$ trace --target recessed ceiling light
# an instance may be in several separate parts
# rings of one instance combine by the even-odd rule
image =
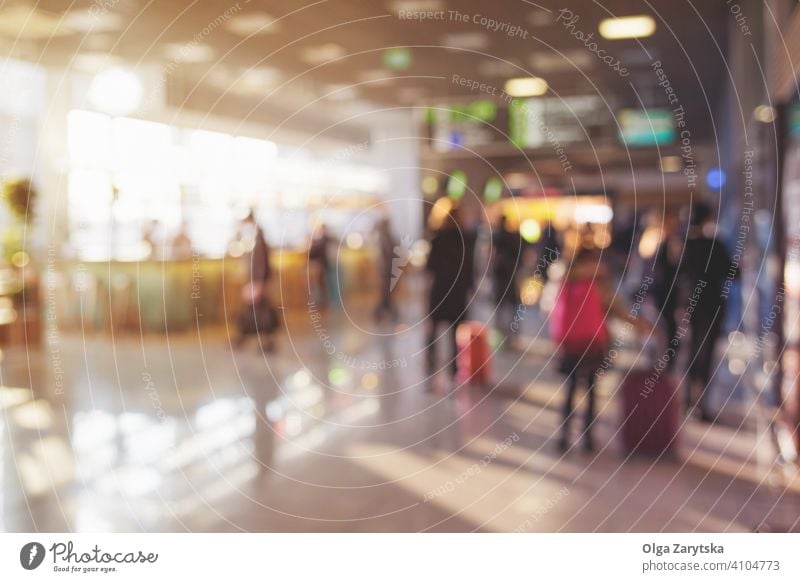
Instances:
[[[186,43],[170,43],[165,46],[165,53],[168,58],[175,61],[185,63],[196,63],[209,61],[214,57],[215,53],[214,49],[210,45],[201,43],[188,42]]]
[[[358,94],[357,88],[351,85],[345,84],[333,84],[325,86],[325,91],[326,93],[325,98],[332,101],[348,101],[357,98]]]
[[[227,88],[235,82],[236,76],[225,64],[218,63],[206,73],[205,79],[211,84],[220,87]]]
[[[235,79],[231,87],[234,92],[245,94],[259,94],[274,86],[280,78],[280,74],[277,69],[269,67],[255,67],[243,71],[239,77]]]
[[[113,55],[105,52],[95,51],[78,53],[71,61],[71,65],[78,69],[89,72],[97,72],[119,63],[119,59]]]
[[[384,69],[366,69],[368,70],[361,71],[357,74],[357,78],[359,81],[369,83],[370,86],[376,86],[390,83],[394,81],[394,77]]]
[[[592,66],[594,62],[589,52],[580,50],[575,51],[567,51],[562,54],[542,52],[535,53],[530,57],[529,62],[533,69],[542,73],[561,71],[568,71],[578,69],[583,69]]]
[[[682,158],[679,156],[665,156],[660,158],[660,163],[662,172],[669,173],[679,172],[683,167]]]
[[[107,10],[94,12],[90,9],[84,10],[73,10],[67,13],[64,20],[64,24],[71,29],[82,32],[98,32],[114,30],[122,28],[124,21],[123,17],[119,14]]]
[[[552,12],[541,9],[537,9],[528,13],[527,21],[534,26],[541,27],[548,26],[554,22],[554,16]]]
[[[548,84],[544,79],[537,77],[524,77],[520,78],[509,79],[505,84],[505,93],[512,97],[527,97],[544,95],[548,89]]]
[[[520,189],[528,185],[530,180],[528,175],[520,172],[513,172],[506,175],[504,180],[510,189]]]
[[[615,18],[610,18],[602,20],[599,25],[599,32],[604,38],[612,40],[649,37],[656,31],[656,24],[653,18],[647,15],[638,15]]]
[[[768,124],[774,122],[776,118],[776,112],[774,108],[768,105],[760,105],[754,109],[754,118],[758,121],[762,123]]]
[[[418,102],[426,96],[426,91],[424,88],[416,87],[401,87],[396,93],[396,97],[400,102],[413,104]]]
[[[280,29],[280,25],[276,22],[276,18],[265,12],[258,11],[256,12],[241,13],[234,16],[225,23],[225,27],[228,31],[243,37],[260,34],[267,34],[276,32]]]
[[[477,50],[486,49],[489,45],[489,41],[486,34],[479,32],[464,32],[460,33],[450,33],[443,35],[441,44],[445,47],[451,48]]]
[[[486,59],[479,62],[477,66],[478,72],[481,75],[487,77],[512,77],[524,71],[522,67],[515,65],[515,63],[498,60],[490,60]]]
[[[400,12],[420,12],[439,11],[444,9],[445,5],[442,0],[395,0],[389,4],[389,10],[396,14]]]
[[[36,40],[74,34],[76,32],[61,21],[61,17],[32,7],[21,5],[0,6],[0,35],[9,36],[15,40],[26,39]]]
[[[301,58],[306,62],[313,65],[317,65],[325,63],[332,60],[338,59],[346,54],[345,49],[340,45],[333,43],[327,43],[323,45],[305,48],[301,52]]]
[[[95,32],[85,36],[82,40],[81,48],[87,51],[106,51],[112,48],[116,43],[119,37],[119,34],[109,33],[99,33]]]

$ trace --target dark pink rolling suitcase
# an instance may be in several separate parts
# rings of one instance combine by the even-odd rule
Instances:
[[[456,357],[457,373],[457,378],[460,383],[469,382],[476,383],[484,387],[488,387],[491,374],[491,364],[492,352],[489,344],[486,324],[475,321],[467,321],[460,324],[456,331],[456,341],[458,352]]]
[[[622,406],[621,433],[626,454],[654,456],[676,457],[678,445],[681,419],[678,389],[678,385],[670,374],[662,370],[660,374],[652,369],[647,370],[633,370],[629,372],[622,385]]]

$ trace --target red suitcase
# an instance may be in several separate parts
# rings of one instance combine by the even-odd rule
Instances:
[[[673,457],[677,455],[681,417],[678,391],[680,387],[667,372],[662,370],[660,374],[656,371],[652,370],[634,370],[629,372],[622,385],[622,396],[623,400],[621,424],[621,433],[626,454]]]
[[[491,351],[489,346],[487,329],[485,324],[477,321],[468,321],[460,324],[456,331],[456,341],[458,352],[456,357],[457,379],[460,383],[469,382],[474,382],[484,385],[488,385],[491,374]]]

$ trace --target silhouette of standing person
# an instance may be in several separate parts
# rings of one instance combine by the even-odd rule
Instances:
[[[313,285],[312,296],[321,307],[328,307],[331,297],[331,263],[330,258],[332,241],[326,225],[322,224],[316,230],[311,241],[308,252],[309,269]],[[333,284],[338,284],[334,279]]]
[[[473,287],[473,266],[475,239],[475,234],[460,227],[458,209],[452,208],[440,227],[432,237],[426,268],[432,278],[429,295],[429,323],[427,343],[427,370],[429,378],[436,372],[436,357],[437,329],[440,323],[447,323],[449,327],[450,342],[453,348],[453,354],[450,366],[454,375],[456,371],[456,329],[459,323],[464,320],[468,304],[469,295]]]
[[[703,203],[697,203],[690,209],[689,226],[679,273],[682,285],[682,303],[687,309],[684,319],[688,319],[691,336],[691,347],[686,396],[687,411],[694,406],[696,397],[699,405],[701,421],[712,422],[714,417],[709,409],[708,390],[715,347],[720,334],[726,306],[725,282],[738,274],[723,243],[709,232],[709,228],[713,228],[712,212],[709,206]]]
[[[678,223],[677,217],[665,215],[662,220],[660,239],[656,248],[651,268],[653,281],[652,286],[652,292],[655,305],[659,312],[669,342],[675,341],[678,329],[678,324],[676,312],[678,301],[678,267],[675,247],[680,244],[676,239]],[[670,358],[667,365],[670,370],[675,366],[675,358]]]
[[[598,249],[584,246],[575,251],[574,259],[566,265],[566,270],[550,320],[552,337],[559,345],[561,371],[567,375],[567,394],[564,400],[561,433],[558,443],[559,451],[566,452],[570,447],[570,426],[575,413],[574,402],[579,384],[585,384],[587,407],[582,435],[585,451],[590,452],[594,451],[593,429],[595,421],[597,375],[609,348],[608,316],[628,322],[637,329],[646,333],[651,331],[652,327],[647,321],[635,317],[618,299],[610,285],[610,275]]]
[[[247,256],[249,274],[242,291],[242,306],[239,321],[239,336],[236,343],[237,347],[241,347],[250,335],[263,335],[266,339],[265,351],[270,352],[274,350],[274,333],[277,327],[277,316],[271,301],[269,287],[272,276],[271,250],[267,242],[262,229],[251,212],[244,220],[245,237],[252,237],[252,249]]]
[[[496,313],[496,327],[507,341],[503,345],[511,341],[513,319],[520,303],[516,279],[517,271],[521,261],[524,246],[524,242],[518,231],[512,233],[508,228],[506,216],[501,214],[498,226],[492,237],[492,263],[493,285]]]

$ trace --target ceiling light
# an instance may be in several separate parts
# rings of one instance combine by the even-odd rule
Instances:
[[[524,188],[530,181],[528,175],[520,172],[513,172],[505,176],[505,183],[508,185],[509,189],[515,190]]]
[[[243,14],[237,14],[225,23],[225,28],[230,32],[240,36],[247,37],[252,35],[273,33],[279,31],[280,25],[274,17],[265,12],[257,11],[259,12],[250,12]]]
[[[512,97],[527,97],[544,95],[548,89],[548,84],[544,79],[537,77],[526,77],[510,79],[505,83],[505,92]]]
[[[333,43],[328,43],[320,46],[308,47],[301,51],[301,58],[306,62],[313,65],[317,65],[325,63],[332,60],[338,59],[346,54],[345,49],[340,45]]]
[[[97,74],[92,81],[89,91],[89,98],[93,105],[101,111],[112,115],[125,116],[135,111],[140,104],[143,92],[143,88],[141,82],[136,74],[128,70],[120,68],[111,68]]]
[[[396,14],[400,12],[422,12],[439,11],[444,9],[444,2],[441,0],[396,0],[390,3],[389,8],[390,11]]]
[[[0,34],[18,40],[22,39],[41,40],[49,39],[57,36],[70,35],[76,32],[65,24],[60,16],[33,7],[21,5],[3,5],[0,9]]]
[[[500,60],[487,60],[478,61],[477,69],[479,74],[485,77],[512,77],[516,74],[518,74],[524,70],[522,67],[518,66],[512,62],[508,62]]]
[[[534,26],[539,27],[548,26],[554,22],[554,15],[550,10],[538,9],[530,12],[527,17],[528,22]]]
[[[660,163],[662,172],[669,173],[679,172],[683,167],[682,158],[679,156],[665,156],[660,158]]]
[[[71,64],[78,69],[89,72],[97,72],[117,64],[120,59],[108,53],[98,51],[96,52],[89,52],[79,53],[72,59]]]
[[[114,30],[122,28],[124,21],[123,17],[119,14],[107,10],[101,11],[94,11],[90,9],[84,10],[73,10],[67,13],[64,19],[65,25],[74,30],[82,32],[98,32]]]
[[[273,87],[280,78],[280,74],[277,69],[269,67],[256,67],[245,70],[232,84],[231,90],[238,93],[247,94],[262,94],[269,88]]]
[[[656,24],[653,18],[647,15],[631,16],[605,19],[600,22],[599,31],[604,38],[613,40],[618,39],[641,38],[650,36],[655,32]]]
[[[326,92],[325,98],[331,101],[349,101],[358,97],[358,90],[353,86],[345,84],[333,84],[326,86],[325,90]]]
[[[533,68],[539,72],[546,72],[569,71],[591,67],[594,63],[590,53],[586,51],[579,50],[577,51],[567,51],[563,53],[553,53],[541,52],[535,53],[529,58],[529,62]]]
[[[112,33],[102,33],[94,32],[83,37],[81,45],[81,49],[88,51],[107,51],[113,48],[116,44],[119,35]]]
[[[186,43],[171,43],[166,45],[165,49],[165,53],[168,58],[179,63],[197,63],[210,61],[215,56],[215,51],[210,45],[200,43],[188,42]]]
[[[759,105],[754,111],[754,118],[758,121],[762,123],[768,124],[774,122],[776,118],[776,112],[774,108],[770,106],[766,105]]]
[[[394,82],[394,77],[384,69],[368,69],[357,73],[357,79],[361,82],[368,83],[372,86],[376,86]]]
[[[400,102],[405,103],[415,104],[422,100],[426,96],[426,92],[424,88],[414,87],[402,87],[397,90],[396,95],[397,98]]]
[[[442,38],[442,46],[449,48],[477,50],[481,50],[486,48],[490,45],[486,34],[479,32],[464,32],[462,33],[451,33],[445,34]]]

